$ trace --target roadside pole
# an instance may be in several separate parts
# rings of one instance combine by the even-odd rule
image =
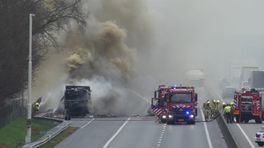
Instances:
[[[28,96],[27,117],[27,125],[26,123],[27,129],[27,135],[25,139],[25,143],[28,144],[32,143],[31,142],[31,130],[32,122],[31,124],[32,112],[32,81],[32,17],[36,15],[34,14],[29,14],[29,51],[28,72]]]

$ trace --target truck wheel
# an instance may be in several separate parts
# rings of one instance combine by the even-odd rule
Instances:
[[[263,123],[261,122],[263,121],[259,118],[260,119],[255,119],[255,122],[259,124]]]
[[[258,146],[264,146],[264,142],[257,142]]]
[[[88,110],[84,109],[82,111],[82,117],[85,117],[87,112],[87,111]]]
[[[240,118],[239,116],[235,116],[236,120],[237,123],[241,122],[240,121],[239,122]]]
[[[162,123],[166,123],[166,120],[164,119],[160,119],[161,124]]]
[[[71,115],[69,111],[67,110],[65,114],[65,118],[63,119],[67,120],[70,120],[71,119]]]
[[[167,125],[170,125],[174,123],[175,122],[169,121],[167,121]]]
[[[246,124],[247,123],[249,122],[249,119],[246,119],[244,120]]]
[[[71,120],[71,118],[69,114],[66,114],[65,119],[66,120]]]
[[[88,108],[86,110],[86,114],[90,114],[90,112]]]
[[[196,120],[187,122],[189,124],[195,124],[195,121]]]

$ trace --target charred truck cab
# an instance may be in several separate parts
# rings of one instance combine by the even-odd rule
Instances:
[[[65,120],[70,120],[72,116],[73,117],[82,117],[89,113],[89,107],[91,103],[91,91],[89,86],[66,86],[65,89],[64,98],[65,116]]]
[[[243,121],[248,124],[249,120],[254,119],[256,123],[262,123],[262,112],[261,108],[262,102],[261,94],[257,90],[253,89],[249,90],[241,90],[240,92],[236,92],[236,93],[234,96],[234,104],[233,114],[235,117],[237,122],[243,122]]]
[[[185,122],[189,124],[195,124],[195,119],[197,115],[197,93],[195,93],[195,91],[194,87],[171,87],[167,94],[166,93],[165,100],[166,98],[168,112],[166,116],[168,125],[169,124],[172,124],[176,122]]]

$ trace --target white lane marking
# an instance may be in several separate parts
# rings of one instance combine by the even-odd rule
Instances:
[[[208,128],[206,122],[203,122],[203,124],[204,126],[207,139],[209,148],[213,148],[210,136],[208,130]],[[201,114],[203,120],[205,121],[205,118],[202,110],[200,110]]]
[[[239,124],[235,124],[238,126],[242,133],[244,135],[251,147],[251,148],[255,148],[255,146],[254,145],[246,134],[245,132]]]
[[[160,147],[160,143],[159,145],[158,143],[156,148],[159,148]]]
[[[82,128],[86,127],[87,126],[93,121],[96,120],[94,118],[81,127]]]
[[[107,148],[109,145],[114,139],[121,131],[123,129],[130,119],[129,117],[116,132],[107,142],[103,147],[103,148]]]
[[[167,126],[165,123],[162,127],[160,136],[158,140],[156,148],[160,148],[162,140],[163,140],[164,133],[166,129],[166,125]]]

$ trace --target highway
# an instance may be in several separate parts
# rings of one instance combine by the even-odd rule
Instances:
[[[256,124],[254,120],[250,120],[249,123],[238,123],[228,124],[228,127],[231,133],[239,148],[255,148],[259,147],[255,141],[255,135],[258,130],[263,126],[263,122],[262,124]],[[208,96],[217,96],[214,98],[221,98],[220,92],[215,90],[210,89],[210,95]],[[232,98],[225,98],[224,101],[228,103],[232,101]],[[209,87],[212,88],[217,88],[215,87]]]
[[[182,148],[192,147],[201,148],[227,148],[225,141],[216,121],[208,122],[203,122],[203,116],[199,107],[198,112],[197,121],[195,125],[178,124],[174,125],[161,124],[156,122],[154,117],[141,116],[135,117],[128,117],[106,118],[93,118],[73,119],[71,125],[79,128],[76,132],[57,145],[56,148],[88,148],[86,147],[95,148],[135,148],[171,148],[175,147]],[[200,105],[203,100],[204,95],[200,95]],[[204,93],[204,90],[198,90],[200,93]]]
[[[156,123],[154,117],[133,117],[129,118],[107,118],[85,119],[74,119],[72,122],[72,126],[76,126],[80,128],[72,135],[56,146],[58,148],[71,148],[76,147],[81,148],[85,148],[89,147],[94,148],[121,148],[126,147],[130,148],[134,147],[145,148],[168,148],[177,146],[177,147],[181,148],[189,147],[208,148],[212,147],[217,148],[225,148],[226,146],[225,142],[222,137],[221,133],[216,122],[206,123],[210,135],[207,137],[204,126],[204,122],[198,122],[194,125],[169,125]],[[209,143],[213,144],[210,147]]]
[[[134,147],[143,148],[165,148],[176,147],[183,148],[187,147],[208,148],[226,148],[227,146],[224,140],[221,132],[216,121],[208,122],[202,122],[203,120],[202,114],[200,108],[201,104],[208,98],[215,98],[220,95],[211,95],[213,94],[218,94],[211,90],[207,90],[202,88],[198,88],[197,91],[199,95],[199,109],[196,125],[187,125],[183,124],[171,125],[161,124],[156,122],[154,117],[146,117],[142,116],[134,117],[101,118],[87,118],[73,119],[71,125],[79,128],[75,133],[67,138],[55,147],[60,148],[73,148],[71,147],[85,148],[89,147],[94,148],[121,148],[126,147],[130,148]],[[255,133],[263,124],[255,124],[252,119],[249,124],[229,124],[228,127],[239,148],[253,148],[258,147],[254,140]],[[224,101],[230,102],[231,98]]]

